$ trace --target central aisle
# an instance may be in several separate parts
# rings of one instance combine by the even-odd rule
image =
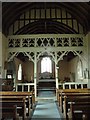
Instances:
[[[60,112],[58,108],[57,102],[55,100],[56,97],[54,93],[52,92],[54,91],[41,91],[39,95],[40,95],[38,98],[38,99],[35,110],[34,112],[31,120],[36,120],[45,119],[45,120],[50,118],[56,120],[62,120],[59,118],[62,118],[61,114],[60,116]]]

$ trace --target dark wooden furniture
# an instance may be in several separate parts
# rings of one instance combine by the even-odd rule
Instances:
[[[6,112],[7,110],[6,115],[9,110],[9,107],[12,108],[12,106],[16,106],[17,108],[17,114],[18,112],[20,116],[21,115],[23,118],[23,120],[26,118],[26,112],[25,101],[26,97],[22,96],[17,96],[19,97],[15,96],[0,96],[0,101],[2,104],[2,110],[5,108],[6,108]],[[6,117],[3,115],[3,114],[3,110],[2,112],[3,117],[2,115],[2,118]],[[9,116],[6,116],[7,119]],[[12,111],[11,112],[12,114]],[[14,119],[14,116],[13,117]]]
[[[17,113],[19,113],[22,117],[23,115],[23,119],[25,119],[27,115],[30,115],[30,110],[33,109],[34,109],[35,101],[35,97],[34,92],[15,92],[11,91],[13,92],[7,91],[2,91],[4,92],[0,92],[0,98],[2,98],[2,101],[1,101],[3,105],[8,104],[12,105],[16,105],[17,107]],[[28,112],[26,115],[26,110],[28,107]]]
[[[64,115],[64,117],[68,120],[68,111],[70,108],[70,104],[71,102],[74,103],[72,102],[76,103],[76,101],[82,102],[80,101],[82,101],[85,107],[85,104],[87,108],[87,106],[86,102],[89,103],[88,101],[90,101],[90,89],[85,89],[87,88],[84,89],[71,89],[57,90],[57,98],[61,111]],[[80,108],[83,114],[85,113],[86,115],[87,111],[86,110],[86,114],[84,110],[83,112],[83,109]],[[72,113],[71,110],[70,113]],[[86,116],[88,116],[87,114]]]

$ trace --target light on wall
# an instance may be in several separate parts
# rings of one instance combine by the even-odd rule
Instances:
[[[89,77],[89,70],[86,68],[84,72],[84,78],[88,79]]]
[[[56,69],[59,69],[59,66],[56,65]]]

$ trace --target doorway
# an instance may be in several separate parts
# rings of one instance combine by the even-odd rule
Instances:
[[[55,78],[53,74],[55,70],[54,70],[53,66],[54,66],[52,59],[49,57],[42,57],[41,61],[40,59],[40,65],[39,63],[40,67],[40,72],[38,84],[37,90],[38,96],[43,90],[43,93],[46,93],[46,91],[50,91],[48,92],[52,91],[55,92],[56,84]],[[43,95],[44,97],[44,94]]]

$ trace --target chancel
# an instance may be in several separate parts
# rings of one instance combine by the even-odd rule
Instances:
[[[27,118],[32,120],[37,118],[38,119],[46,119],[50,118],[54,119],[58,118],[59,119],[65,118],[66,120],[70,119],[74,120],[75,119],[79,119],[88,120],[90,117],[90,56],[90,12],[89,14],[90,8],[90,2],[29,2],[0,2],[0,6],[2,13],[2,17],[0,17],[2,26],[0,30],[0,88],[1,86],[0,93],[0,115],[1,119],[10,119],[12,118],[16,120],[21,119],[25,120]]]

